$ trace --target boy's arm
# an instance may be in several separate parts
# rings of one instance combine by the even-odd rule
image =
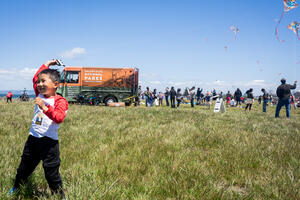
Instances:
[[[37,88],[37,85],[38,75],[42,70],[50,68],[48,67],[50,66],[46,66],[44,63],[38,70],[35,74],[33,78],[33,86],[36,96],[38,96],[39,92]]]
[[[66,100],[67,99],[62,98],[58,98],[55,102],[55,103],[54,107],[53,107],[49,105],[47,107],[48,109],[43,113],[46,115],[53,121],[58,124],[63,122],[64,119],[66,115],[66,113],[68,109],[68,104]]]

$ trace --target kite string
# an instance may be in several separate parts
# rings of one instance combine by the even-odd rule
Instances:
[[[278,41],[283,42],[284,42],[284,40],[280,40],[278,36],[278,27],[285,13],[285,11],[283,11],[277,24],[275,30],[275,34]]]
[[[297,77],[297,45],[296,40],[295,38],[294,46],[295,50],[294,48],[295,52],[295,61],[296,59],[295,68],[295,81]],[[298,35],[298,31],[297,34],[296,34],[299,40],[300,40],[299,36]]]

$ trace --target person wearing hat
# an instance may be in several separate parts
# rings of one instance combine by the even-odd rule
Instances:
[[[280,111],[282,106],[285,106],[286,108],[286,115],[288,119],[290,116],[290,101],[291,89],[295,89],[296,87],[297,81],[295,81],[293,85],[287,84],[286,83],[286,79],[282,78],[284,79],[281,79],[281,85],[277,87],[276,93],[279,99],[278,102],[276,109],[275,118],[278,118],[279,116]]]

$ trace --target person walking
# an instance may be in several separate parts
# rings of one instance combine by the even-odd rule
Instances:
[[[175,104],[176,92],[174,88],[175,87],[171,87],[170,94],[171,108],[175,108]]]
[[[168,87],[166,87],[164,95],[165,95],[166,106],[169,106],[169,100],[170,92]]]
[[[276,93],[279,99],[276,107],[275,118],[278,118],[279,116],[280,111],[282,106],[285,106],[286,108],[286,117],[289,118],[290,116],[290,101],[291,89],[295,89],[296,87],[297,81],[295,81],[293,85],[287,84],[286,83],[286,79],[282,78],[284,79],[281,79],[281,85],[277,87]]]
[[[191,103],[191,107],[194,107],[194,103],[195,93],[195,87],[194,86],[190,89],[189,93],[191,100],[190,99]]]
[[[7,94],[6,93],[7,103],[10,101],[12,104],[12,97],[13,95],[9,90]]]
[[[253,90],[251,87],[250,89],[246,91],[247,96],[246,103],[245,112],[249,107],[249,111],[251,111],[252,105],[254,101]]]
[[[263,96],[262,94],[261,98],[263,102],[263,107],[262,105],[263,109],[263,112],[266,112],[267,111],[268,97],[269,96],[265,89],[263,88],[260,90],[263,92]]]

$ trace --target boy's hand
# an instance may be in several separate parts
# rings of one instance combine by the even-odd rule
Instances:
[[[47,105],[46,107],[44,103],[44,102],[40,97],[36,97],[35,100],[35,104],[39,106],[39,108],[46,112],[48,109]]]
[[[45,64],[45,66],[47,66],[48,67],[52,65],[56,65],[57,61],[58,60],[54,59],[50,61],[47,61]]]

